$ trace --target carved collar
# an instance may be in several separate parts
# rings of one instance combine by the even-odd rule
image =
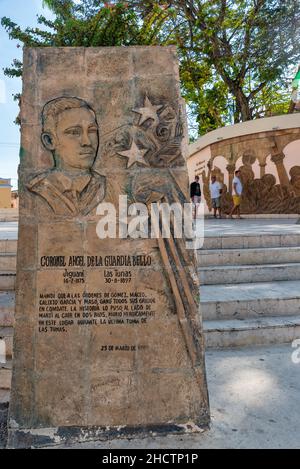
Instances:
[[[77,175],[73,177],[68,174],[58,170],[54,170],[48,175],[48,180],[57,187],[63,192],[70,191],[80,193],[84,190],[89,183],[91,179],[91,174],[87,174]]]

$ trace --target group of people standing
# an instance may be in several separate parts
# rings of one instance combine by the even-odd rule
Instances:
[[[209,187],[210,191],[210,195],[215,218],[222,218],[222,207],[221,200],[222,190],[222,185],[217,179],[215,175],[211,175],[211,181]],[[241,177],[240,170],[236,170],[235,175],[233,179],[233,191],[232,196],[233,202],[233,206],[228,216],[230,219],[236,214],[237,218],[240,219],[240,210],[241,198],[243,190],[243,186],[241,181]],[[201,201],[201,190],[199,180],[199,176],[195,176],[195,180],[191,183],[190,188],[190,195],[193,205],[193,218],[196,219],[197,215],[198,207]]]

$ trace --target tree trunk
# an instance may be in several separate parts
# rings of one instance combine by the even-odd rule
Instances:
[[[243,122],[254,119],[253,118],[252,113],[250,108],[248,99],[244,93],[243,92],[241,88],[236,88],[232,90],[232,92],[236,100],[237,108],[239,110],[241,119]]]
[[[288,114],[290,114],[294,112],[296,104],[295,103],[293,100],[290,100],[289,108],[288,110]]]
[[[234,108],[234,115],[233,113],[234,119],[234,124],[236,124],[240,122],[240,116],[241,112],[239,107],[235,101]]]

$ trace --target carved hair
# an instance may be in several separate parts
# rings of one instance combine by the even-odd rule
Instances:
[[[296,180],[300,177],[300,167],[298,166],[294,166],[290,169],[289,173],[291,178],[291,182],[295,181]]]
[[[54,133],[56,129],[59,114],[67,110],[71,109],[86,108],[91,111],[92,111],[95,116],[95,113],[88,103],[82,99],[74,97],[60,97],[52,100],[46,103],[43,109],[42,114],[42,122],[43,132],[50,132]]]
[[[274,175],[269,173],[266,173],[266,174],[262,176],[261,180],[263,183],[265,185],[269,187],[276,185],[276,179]]]

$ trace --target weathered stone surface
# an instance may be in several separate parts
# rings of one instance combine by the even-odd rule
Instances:
[[[185,125],[179,89],[178,71],[174,48],[133,48],[76,48],[26,49],[24,60],[24,89],[22,103],[22,146],[20,172],[20,231],[18,247],[15,343],[8,445],[13,447],[48,444],[72,439],[99,438],[156,432],[196,431],[209,425],[209,415],[204,363],[203,334],[198,312],[198,285],[193,251],[185,251],[184,239],[99,239],[96,229],[99,218],[95,210],[100,202],[113,202],[118,209],[118,195],[128,195],[128,203],[185,202],[188,186],[183,143]]]

